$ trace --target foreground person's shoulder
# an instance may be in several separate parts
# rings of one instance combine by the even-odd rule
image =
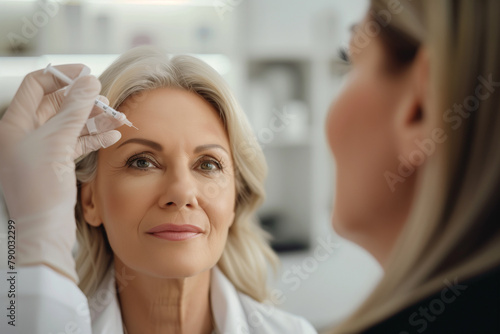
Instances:
[[[375,334],[379,333],[396,334],[404,333],[411,334],[471,333],[492,334],[500,333],[500,265],[491,270],[462,281],[457,278],[444,280],[442,289],[410,306],[364,331],[365,334]]]

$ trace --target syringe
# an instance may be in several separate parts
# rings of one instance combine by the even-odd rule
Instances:
[[[115,110],[109,106],[98,99],[96,99],[94,103],[97,107],[101,108],[105,113],[114,118],[122,122],[128,126],[136,128],[138,130],[126,117],[126,115],[120,112]],[[44,73],[49,72],[69,85],[73,84],[74,80],[71,79],[63,73],[58,70],[49,64],[44,71]]]

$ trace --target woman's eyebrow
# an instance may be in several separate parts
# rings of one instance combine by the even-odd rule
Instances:
[[[132,138],[125,141],[118,146],[117,149],[126,144],[131,143],[136,143],[144,145],[149,146],[155,150],[159,151],[163,151],[163,146],[160,144],[156,142],[147,139],[137,138]],[[228,154],[230,153],[222,146],[218,144],[207,144],[205,145],[201,145],[195,148],[194,153],[197,153],[211,149],[220,149],[224,151]]]
[[[194,153],[197,153],[211,149],[216,148],[216,149],[220,149],[224,151],[229,155],[229,153],[223,146],[216,144],[209,144],[205,145],[202,145],[195,148]]]
[[[125,141],[118,146],[117,149],[126,144],[131,143],[138,143],[144,145],[149,146],[155,150],[159,151],[163,151],[163,149],[162,145],[156,142],[150,140],[138,138],[132,138],[130,139]]]

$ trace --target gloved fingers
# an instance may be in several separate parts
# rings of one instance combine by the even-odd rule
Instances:
[[[98,95],[101,85],[97,78],[92,76],[85,76],[75,80],[66,97],[65,97],[57,114],[47,121],[46,125],[49,126],[52,131],[60,134],[63,139],[71,140],[65,144],[74,146],[79,135],[94,105],[94,102]]]
[[[57,113],[63,101],[65,96],[67,95],[69,86],[66,86],[52,93],[51,93],[44,96],[37,111],[37,116],[38,118],[36,127],[40,126]],[[84,66],[77,78],[91,74],[90,73],[90,68]],[[91,113],[90,117],[92,117],[92,114],[99,114],[99,108],[94,108]],[[102,96],[100,99],[108,103],[108,99]]]
[[[67,84],[56,78],[51,73],[44,73],[44,69],[29,73],[25,78],[20,87],[16,93],[5,114],[1,120],[12,125],[19,131],[25,133],[31,132],[39,125],[36,113],[40,104],[45,96],[54,92],[63,87],[67,86]],[[88,67],[82,64],[72,64],[56,66],[56,68],[71,78],[77,77],[83,71],[88,71]]]
[[[115,129],[123,125],[122,121],[120,121],[106,114],[101,110],[100,114],[94,117],[88,119],[80,134],[81,136],[91,134],[91,135],[100,133]]]
[[[37,114],[38,119],[37,122],[39,126],[47,122],[47,120],[54,116],[60,108],[65,98],[66,90],[58,90],[58,91],[45,95],[38,109]],[[94,106],[89,116],[91,118],[101,113],[103,109],[101,109],[96,106]],[[98,96],[97,98],[105,103],[109,102],[107,98],[103,96]]]
[[[121,132],[114,130],[109,131],[93,135],[82,136],[78,138],[78,140],[73,159],[74,160],[84,155],[101,148],[105,148],[110,146],[117,142],[121,137]]]
[[[35,129],[44,124],[52,117],[56,114],[60,107],[64,99],[64,90],[58,90],[58,91],[45,95],[41,102],[39,107],[37,111],[37,119]]]

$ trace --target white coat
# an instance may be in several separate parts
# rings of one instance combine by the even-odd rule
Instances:
[[[72,281],[43,265],[19,268],[16,275],[15,327],[8,324],[9,318],[0,322],[0,333],[67,334],[122,334],[123,330],[120,310],[115,287],[115,273],[111,267],[94,295],[88,299]],[[211,304],[217,333],[224,334],[302,334],[317,333],[313,327],[303,318],[289,314],[270,305],[260,303],[238,291],[216,266],[211,272]],[[11,303],[6,293],[1,293],[0,300],[4,311]],[[7,270],[3,270],[2,277],[8,277]]]

